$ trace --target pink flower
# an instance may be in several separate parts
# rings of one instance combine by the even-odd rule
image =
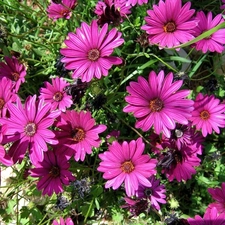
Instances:
[[[95,125],[95,121],[92,117],[90,112],[85,112],[83,111],[79,112],[74,111],[67,111],[64,113],[62,113],[56,124],[56,126],[59,130],[55,132],[59,142],[58,146],[60,146],[62,152],[67,151],[68,155],[71,156],[75,153],[75,160],[77,161],[79,160],[84,161],[85,155],[92,153],[92,147],[100,147],[101,141],[99,138],[99,133],[104,132],[108,128],[104,125]]]
[[[73,102],[72,100],[72,96],[67,95],[64,89],[66,87],[69,85],[69,84],[62,78],[57,77],[52,79],[52,86],[49,82],[45,82],[45,88],[41,88],[40,93],[40,99],[42,99],[46,102],[52,103],[51,104],[52,108],[50,109],[54,110],[58,109],[64,112],[65,110],[66,112],[66,108],[71,106]]]
[[[50,5],[49,5],[47,9],[48,17],[53,19],[55,21],[60,18],[63,18],[69,20],[72,14],[72,9],[76,6],[77,0],[62,0],[62,4],[57,4],[52,1]]]
[[[191,2],[187,2],[183,7],[181,0],[166,0],[165,1],[160,0],[158,5],[153,5],[153,10],[147,10],[148,17],[145,17],[146,25],[142,26],[142,29],[146,31],[149,35],[149,40],[150,44],[154,44],[159,45],[159,48],[163,48],[166,47],[171,48],[178,45],[189,41],[194,38],[193,34],[193,29],[197,26],[197,22],[191,18],[195,12],[195,10],[190,10]]]
[[[192,113],[192,117],[189,119],[191,120],[193,125],[196,125],[196,128],[202,131],[203,136],[206,137],[208,133],[209,134],[212,134],[213,129],[216,133],[220,133],[219,127],[224,128],[225,126],[225,113],[224,115],[225,109],[225,104],[220,104],[220,100],[215,98],[212,94],[211,96],[205,95],[205,96],[201,93],[199,93],[196,98],[194,106],[194,110]]]
[[[151,159],[149,155],[146,154],[142,155],[144,150],[145,146],[141,138],[138,138],[137,141],[133,140],[129,143],[125,141],[120,145],[116,140],[110,145],[108,151],[98,155],[102,161],[97,169],[99,171],[104,173],[103,178],[108,180],[105,185],[105,188],[110,188],[111,186],[114,190],[119,188],[124,181],[127,196],[129,197],[135,194],[138,189],[139,183],[147,187],[153,186],[147,178],[156,173],[155,167],[156,167],[156,159]]]
[[[8,166],[12,166],[13,164],[13,162],[11,158],[5,150],[3,145],[1,145],[2,141],[3,141],[3,137],[6,133],[7,129],[7,125],[5,124],[3,125],[1,125],[0,128],[0,163],[2,163],[4,165]]]
[[[143,198],[145,199],[149,199],[152,207],[153,207],[157,210],[160,210],[160,206],[159,203],[164,204],[166,203],[166,199],[165,201],[166,195],[164,194],[166,191],[165,187],[164,185],[160,185],[160,180],[156,179],[155,176],[151,176],[149,179],[149,180],[152,185],[151,187],[146,187],[142,185],[139,185],[139,187],[137,191],[136,192],[136,196],[141,199]]]
[[[105,24],[103,23],[107,23],[110,24],[111,23],[117,26],[124,21],[121,19],[131,13],[130,9],[131,7],[127,2],[127,0],[102,0],[104,1],[100,1],[96,4],[95,13],[99,16],[98,23],[101,26]]]
[[[204,214],[203,218],[198,215],[196,215],[194,219],[190,218],[187,219],[188,223],[191,225],[225,225],[225,213],[223,213],[219,215],[217,210],[214,206],[212,209],[213,210],[206,210],[205,214]]]
[[[185,180],[191,179],[191,176],[196,173],[195,167],[200,165],[200,161],[201,161],[197,156],[195,149],[191,149],[191,148],[187,146],[183,146],[182,148],[178,150],[177,148],[171,146],[166,152],[161,154],[160,156],[160,160],[158,164],[158,166],[162,166],[162,173],[166,174],[166,178],[167,177],[169,181],[173,181],[175,179],[179,182],[183,181],[181,180],[187,181]]]
[[[69,33],[68,35],[69,39],[65,41],[67,48],[61,49],[60,52],[64,57],[61,61],[66,64],[66,69],[71,70],[75,70],[72,75],[73,79],[81,77],[82,82],[88,82],[94,77],[100,79],[102,75],[107,77],[108,71],[113,65],[117,65],[122,63],[122,60],[118,57],[110,56],[113,52],[114,48],[119,46],[125,41],[121,37],[122,34],[115,29],[115,28],[107,33],[108,28],[108,24],[104,24],[104,25],[99,31],[96,19],[89,25],[84,22],[81,24],[81,28],[77,28],[75,33]]]
[[[212,209],[214,207],[217,209],[218,213],[225,213],[225,182],[223,182],[221,186],[221,188],[208,188],[208,192],[210,193],[212,197],[216,202],[210,203],[208,207],[210,209]]]
[[[1,62],[0,65],[0,79],[3,79],[1,78],[6,77],[13,81],[15,91],[18,92],[20,85],[25,82],[26,70],[25,66],[19,62],[17,58],[13,56],[12,58],[5,56],[4,59],[6,63]]]
[[[143,4],[147,4],[148,2],[148,0],[128,0],[127,3],[128,4],[132,4],[130,5],[135,6],[137,4],[142,5]]]
[[[204,54],[208,51],[221,53],[224,49],[225,39],[225,29],[220,29],[212,34],[208,37],[201,40],[197,42],[193,45],[197,50],[201,50]],[[213,20],[212,17],[212,12],[208,12],[207,17],[202,10],[201,12],[197,12],[196,20],[200,21],[199,22],[198,24],[199,25],[194,28],[195,34],[195,36],[198,36],[207,31],[224,22],[224,20],[222,16],[222,14],[218,14]]]
[[[9,79],[7,77],[3,77],[0,81],[0,117],[5,117],[7,113],[7,106],[9,102],[15,102],[17,97],[18,96],[14,93],[13,92],[13,82]]]
[[[60,220],[58,224],[57,220],[54,220],[52,224],[53,225],[74,225],[74,224],[71,218],[67,218],[64,222],[64,219],[61,217],[60,216]]]
[[[130,82],[130,86],[127,87],[127,91],[129,92],[130,96],[124,97],[128,104],[123,110],[125,112],[132,112],[137,119],[135,126],[136,128],[140,128],[144,131],[149,131],[154,125],[154,129],[157,134],[163,133],[166,137],[170,137],[171,133],[170,130],[174,130],[177,122],[181,124],[188,124],[188,120],[191,116],[192,111],[194,102],[191,100],[185,98],[189,95],[190,91],[188,90],[179,90],[183,83],[181,80],[173,82],[173,74],[169,73],[165,78],[164,75],[164,70],[159,72],[158,77],[153,70],[149,75],[148,81],[144,78],[140,76],[138,78],[138,82]]]
[[[39,161],[43,161],[43,151],[48,151],[47,143],[53,144],[57,144],[59,142],[55,139],[55,135],[52,130],[47,129],[53,124],[54,120],[60,113],[60,111],[50,111],[51,107],[51,104],[44,104],[42,100],[36,102],[36,95],[32,97],[30,95],[26,100],[24,107],[18,97],[16,104],[8,103],[8,109],[11,116],[7,119],[1,119],[1,124],[7,124],[7,130],[3,142],[6,143],[10,142],[14,142],[10,148],[8,152],[9,156],[12,157],[14,163],[19,160],[20,161],[22,160],[28,148],[31,160],[34,164]]]
[[[46,194],[50,196],[55,192],[57,194],[61,192],[63,192],[63,184],[65,185],[69,185],[71,181],[75,181],[75,178],[69,170],[68,172],[68,170],[70,166],[68,161],[66,157],[65,157],[61,154],[57,154],[57,152],[55,151],[48,150],[48,151],[44,153],[44,158],[42,162],[37,162],[34,168],[30,170],[30,175],[33,177],[40,177],[39,182],[38,180],[37,186],[38,190],[43,190],[42,194],[44,195]]]

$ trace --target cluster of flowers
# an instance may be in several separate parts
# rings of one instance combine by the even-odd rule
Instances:
[[[149,154],[144,154],[145,147],[142,138],[128,142],[113,141],[104,153],[98,154],[101,161],[97,170],[104,173],[103,178],[107,180],[105,188],[117,189],[123,185],[127,196],[125,200],[127,204],[122,207],[130,209],[132,213],[136,215],[150,207],[160,211],[160,204],[166,204],[165,186],[155,177],[157,166],[162,166],[162,171],[171,182],[175,179],[179,182],[190,179],[196,172],[194,167],[199,166],[201,161],[197,156],[202,154],[202,143],[207,135],[213,132],[220,133],[220,128],[225,128],[225,104],[221,104],[217,98],[199,93],[194,101],[186,97],[190,94],[190,90],[180,90],[183,84],[183,80],[175,81],[172,72],[165,76],[164,71],[160,71],[158,75],[152,70],[147,79],[139,75],[137,82],[132,81],[127,88],[129,95],[124,98],[128,105],[122,110],[127,113],[132,113],[137,120],[135,127],[141,129],[145,132],[153,131],[151,136],[152,150],[157,159],[152,159]],[[99,147],[101,143],[99,134],[106,130],[106,125],[96,125],[95,121],[90,112],[69,110],[72,104],[71,96],[66,93],[65,89],[69,84],[62,78],[53,78],[52,83],[46,82],[44,87],[40,89],[40,96],[30,96],[22,103],[18,94],[20,85],[25,81],[26,69],[16,58],[5,57],[5,62],[0,63],[0,111],[1,115],[0,148],[0,162],[8,166],[22,161],[27,153],[34,168],[30,169],[31,177],[39,177],[37,188],[49,196],[63,191],[63,185],[67,185],[76,179],[69,170],[69,161],[73,156],[76,161],[84,161],[86,154],[92,154],[92,147]],[[99,19],[92,21],[90,25],[85,22],[81,22],[81,27],[76,29],[76,33],[70,32],[65,42],[66,47],[60,50],[62,57],[61,62],[65,63],[65,68],[73,71],[72,78],[81,78],[82,82],[89,82],[94,78],[100,78],[107,75],[110,68],[123,62],[121,58],[112,55],[115,48],[123,44],[122,33],[115,28],[108,31],[109,24],[119,25],[130,12],[134,5],[147,3],[147,0],[106,0],[97,2],[95,12]],[[211,11],[206,15],[201,11],[194,16],[196,10],[190,9],[192,3],[188,2],[182,7],[182,0],[160,0],[158,5],[153,5],[153,9],[147,11],[146,24],[142,28],[148,35],[149,45],[158,45],[160,49],[167,47],[171,48],[187,42],[225,21],[220,13],[213,20]],[[209,51],[221,53],[224,49],[225,39],[225,29],[220,29],[208,37],[197,42],[192,46],[204,53]],[[63,0],[61,1],[52,1],[47,10],[49,17],[55,20],[62,18],[69,19],[72,15],[72,11],[77,4],[76,0]],[[225,214],[213,206],[206,213],[205,220],[209,217],[225,218]],[[70,218],[65,221],[60,217],[60,224],[74,224]],[[194,219],[188,219],[189,223],[199,220],[199,215]],[[58,225],[57,220],[52,223]],[[7,151],[4,149],[7,143]]]

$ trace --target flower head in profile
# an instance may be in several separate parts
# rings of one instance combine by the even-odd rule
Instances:
[[[183,7],[181,0],[160,0],[158,5],[153,5],[153,9],[147,11],[148,16],[145,17],[146,25],[142,26],[142,29],[146,31],[149,35],[149,43],[159,45],[159,48],[163,48],[166,47],[171,48],[180,44],[185,43],[189,41],[194,38],[193,33],[193,29],[197,26],[197,22],[191,18],[195,12],[195,10],[191,9],[191,2],[187,2]]]
[[[164,204],[166,203],[166,199],[165,201],[166,196],[165,194],[166,190],[164,185],[160,185],[160,180],[156,179],[155,176],[151,176],[149,179],[149,180],[152,185],[151,187],[146,187],[142,185],[139,185],[139,187],[137,191],[136,192],[136,196],[140,199],[146,199],[150,200],[151,206],[155,208],[156,210],[160,210],[160,206],[159,203]]]
[[[13,86],[14,86],[12,81],[6,77],[3,77],[0,81],[0,117],[5,117],[7,113],[7,106],[9,102],[15,102],[17,98],[17,96],[13,91]]]
[[[128,4],[132,4],[130,5],[135,6],[136,4],[140,5],[149,3],[148,2],[148,0],[128,0],[127,3]]]
[[[214,207],[217,209],[218,213],[225,213],[225,182],[223,182],[220,189],[219,187],[216,188],[208,188],[208,191],[213,199],[216,201],[214,202],[209,204],[208,207],[210,209],[212,209]]]
[[[65,221],[61,216],[59,222],[56,220],[53,221],[52,225],[74,225],[74,224],[71,218],[67,218]]]
[[[219,29],[219,30],[215,32],[208,37],[201,40],[197,42],[193,45],[197,50],[201,50],[204,53],[208,52],[206,51],[222,53],[224,49],[225,39],[225,29]],[[199,22],[198,21],[198,26],[194,28],[195,34],[195,36],[198,36],[207,31],[224,22],[224,20],[222,16],[222,14],[218,14],[213,20],[212,12],[208,12],[207,16],[203,11],[199,11],[201,12],[197,12],[196,18]]]
[[[199,93],[196,98],[194,106],[194,109],[192,113],[192,117],[189,119],[192,121],[192,125],[196,125],[197,129],[202,131],[203,136],[206,138],[207,134],[212,134],[213,129],[216,133],[220,133],[219,127],[224,128],[225,126],[225,113],[224,115],[225,109],[225,104],[220,104],[220,100],[215,98],[213,95],[207,96],[209,95],[205,95],[205,96],[201,93]]]
[[[114,48],[120,46],[124,41],[121,37],[122,33],[119,32],[114,28],[108,32],[108,24],[104,24],[104,26],[100,29],[98,28],[97,21],[93,20],[90,26],[84,22],[81,25],[81,27],[76,29],[76,33],[69,33],[68,35],[69,39],[65,40],[66,48],[60,50],[60,52],[64,57],[61,61],[65,63],[66,69],[70,70],[74,70],[72,76],[75,80],[75,78],[81,78],[83,82],[88,82],[95,77],[99,79],[103,76],[108,76],[108,70],[114,65],[122,64],[122,60],[118,57],[110,56],[113,52]]]
[[[125,97],[125,99],[128,104],[123,110],[125,112],[132,112],[137,119],[135,126],[136,128],[140,128],[144,131],[148,131],[154,126],[155,133],[159,135],[161,131],[166,137],[170,137],[171,133],[170,130],[174,130],[177,122],[181,124],[188,124],[188,120],[191,116],[192,111],[194,102],[192,100],[186,99],[190,92],[189,90],[179,90],[183,83],[181,80],[173,82],[173,74],[169,73],[165,78],[163,70],[157,75],[154,71],[150,72],[149,76],[148,81],[144,78],[140,76],[138,78],[138,82],[130,82],[130,86],[127,87],[127,90],[130,95]]]
[[[51,3],[48,7],[47,9],[48,17],[54,20],[55,21],[60,18],[69,19],[70,19],[71,15],[72,15],[72,11],[76,5],[77,1],[78,0],[62,0],[61,3],[58,4],[53,1]]]
[[[69,185],[71,181],[75,181],[75,178],[69,170],[68,170],[70,166],[68,161],[67,158],[62,155],[57,153],[57,151],[53,151],[49,150],[50,151],[45,152],[43,161],[35,164],[35,168],[31,169],[29,174],[33,177],[38,177],[40,178],[37,184],[37,189],[39,190],[43,190],[42,193],[44,195],[46,194],[50,196],[54,193],[59,194],[57,193],[63,192],[63,185]]]
[[[57,139],[60,141],[58,145],[64,153],[65,150],[69,156],[75,155],[74,157],[77,162],[79,160],[84,161],[86,154],[92,154],[92,147],[100,147],[101,141],[99,137],[99,133],[101,133],[105,131],[107,127],[104,125],[95,125],[95,121],[92,117],[91,113],[82,111],[78,112],[74,111],[67,111],[64,113],[62,113],[60,117],[56,123],[56,127],[60,130],[55,131]]]
[[[71,106],[73,102],[72,100],[72,96],[68,95],[67,94],[64,89],[65,89],[69,84],[62,78],[57,77],[52,79],[52,84],[48,83],[50,82],[45,82],[45,88],[41,88],[40,93],[40,99],[42,99],[46,102],[47,102],[51,103],[52,109],[53,110],[59,109],[61,111],[66,111],[66,108]]]
[[[1,121],[2,124],[7,124],[7,130],[3,139],[3,143],[14,142],[10,148],[8,152],[9,156],[12,157],[14,163],[22,160],[25,154],[27,149],[29,150],[30,158],[33,164],[39,161],[43,161],[43,152],[48,150],[47,143],[55,145],[59,142],[55,139],[55,135],[52,130],[47,129],[53,124],[54,120],[60,113],[60,111],[51,111],[51,104],[44,104],[43,100],[36,101],[36,95],[32,96],[34,97],[29,96],[26,100],[24,106],[22,104],[20,99],[18,97],[16,104],[10,103],[8,105],[8,109],[10,116],[9,118],[2,118]]]
[[[141,138],[136,139],[138,140],[133,140],[129,143],[125,141],[121,144],[115,141],[110,145],[108,151],[98,155],[102,161],[97,169],[99,171],[104,173],[103,178],[108,180],[105,185],[106,189],[112,187],[114,190],[119,188],[123,182],[125,185],[125,190],[128,197],[135,195],[135,191],[137,191],[140,183],[141,184],[147,187],[153,186],[147,178],[156,173],[155,167],[157,162],[155,159],[151,159],[149,155],[143,153],[145,146]]]
[[[0,61],[0,79],[4,78],[2,77],[6,77],[11,80],[12,80],[14,86],[15,92],[18,92],[20,85],[25,82],[26,70],[25,66],[19,62],[17,58],[13,56],[12,58],[6,56],[4,57],[5,63]]]
[[[100,26],[104,25],[104,23],[112,24],[116,26],[117,26],[122,22],[123,22],[122,18],[127,16],[127,15],[131,13],[130,9],[131,7],[128,3],[127,5],[127,0],[102,0],[104,1],[99,1],[96,5],[95,12],[98,16],[98,23]]]
[[[219,214],[216,208],[214,207],[210,210],[208,209],[206,210],[204,215],[203,218],[198,215],[197,215],[193,218],[188,218],[187,220],[189,224],[190,225],[225,225],[225,213],[223,213]]]

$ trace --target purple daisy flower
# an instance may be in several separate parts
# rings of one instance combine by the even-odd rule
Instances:
[[[144,78],[140,76],[138,78],[138,82],[130,82],[130,86],[127,87],[127,91],[129,92],[130,96],[125,97],[125,99],[129,104],[122,110],[125,112],[132,112],[137,119],[135,126],[136,128],[140,128],[144,131],[149,131],[154,125],[154,129],[157,134],[163,132],[166,137],[170,137],[171,133],[170,130],[174,130],[177,122],[181,124],[188,124],[188,120],[191,116],[192,111],[194,102],[191,100],[185,98],[189,95],[190,91],[188,90],[179,90],[183,83],[181,80],[173,82],[173,75],[171,71],[165,78],[164,75],[164,70],[159,72],[158,77],[153,70],[149,75],[148,81]]]
[[[0,117],[5,117],[7,113],[7,104],[10,102],[15,102],[17,98],[17,96],[13,91],[13,84],[11,80],[6,77],[3,77],[0,81]]]
[[[71,218],[67,218],[64,222],[64,220],[61,216],[60,219],[59,223],[57,220],[55,220],[53,221],[52,225],[74,225],[74,224]]]
[[[5,56],[4,59],[6,63],[2,62],[0,62],[0,79],[4,78],[2,77],[6,77],[9,79],[13,81],[14,88],[16,92],[18,92],[20,85],[25,82],[26,70],[25,66],[19,62],[17,58],[13,56],[12,58]]]
[[[6,143],[10,142],[14,142],[10,148],[8,152],[9,156],[12,157],[14,163],[22,160],[28,148],[30,154],[30,158],[33,164],[43,160],[43,151],[48,151],[47,143],[55,145],[59,142],[55,139],[55,135],[52,130],[47,129],[53,124],[54,120],[60,113],[60,111],[50,111],[51,107],[51,104],[46,104],[41,100],[36,103],[36,95],[32,97],[30,95],[26,100],[24,107],[18,97],[16,104],[8,103],[8,109],[10,114],[10,118],[1,119],[1,124],[7,124],[7,130],[3,142]]]
[[[182,0],[166,0],[164,1],[160,0],[158,5],[153,5],[153,10],[148,10],[147,13],[148,15],[145,20],[147,24],[141,27],[144,30],[149,34],[149,40],[150,44],[154,44],[159,45],[159,48],[163,48],[166,47],[171,48],[180,44],[185,43],[189,41],[194,38],[193,34],[193,30],[197,25],[196,20],[193,20],[192,17],[196,10],[190,9],[192,2],[188,2],[182,7]]]
[[[166,152],[161,154],[160,156],[160,160],[158,164],[158,166],[162,166],[162,173],[166,174],[166,176],[170,182],[174,180],[175,178],[179,183],[183,180],[187,181],[185,180],[191,179],[191,176],[196,173],[196,171],[194,167],[199,166],[201,161],[197,156],[197,155],[194,148],[194,150],[187,146],[183,146],[179,151],[176,147],[171,146]]]
[[[156,179],[155,176],[151,176],[149,179],[150,182],[152,186],[150,187],[146,187],[142,185],[139,185],[139,187],[137,191],[136,192],[136,196],[140,199],[144,198],[145,199],[149,199],[152,207],[153,207],[157,210],[160,210],[160,206],[159,203],[164,204],[166,203],[166,199],[165,201],[166,195],[164,194],[166,191],[165,187],[164,185],[160,185],[160,180]]]
[[[51,103],[52,108],[50,109],[54,110],[58,109],[64,112],[66,111],[66,108],[71,106],[73,102],[72,100],[72,96],[68,95],[67,94],[64,89],[69,85],[63,78],[62,78],[57,77],[52,79],[52,84],[48,83],[50,82],[45,82],[45,88],[41,88],[40,92],[40,96],[39,98],[45,100],[43,101]]]
[[[132,4],[130,5],[135,6],[136,4],[140,5],[149,3],[148,2],[148,0],[128,0],[127,3],[128,4]]]
[[[91,113],[82,111],[81,112],[71,111],[67,111],[64,113],[62,113],[60,117],[56,123],[56,127],[60,130],[55,131],[56,136],[59,142],[58,146],[60,146],[62,152],[67,151],[66,153],[70,156],[75,155],[75,160],[77,161],[79,160],[84,161],[86,154],[92,154],[92,147],[100,147],[101,141],[99,138],[99,134],[105,131],[107,127],[104,125],[95,125],[95,121],[92,117]]]
[[[205,214],[204,214],[203,218],[198,215],[196,215],[194,219],[190,218],[187,219],[188,223],[191,225],[225,225],[225,213],[218,214],[218,212],[216,208],[214,207],[210,210],[206,210]]]
[[[69,20],[72,14],[72,8],[73,10],[77,3],[77,0],[62,0],[62,2],[61,4],[57,4],[52,1],[50,5],[49,5],[47,9],[48,17],[54,20],[55,21],[60,18],[63,18]]]
[[[108,180],[105,185],[105,188],[110,188],[111,186],[114,190],[119,188],[124,181],[127,196],[129,197],[135,194],[135,192],[138,188],[139,184],[145,185],[147,187],[151,187],[152,184],[150,182],[147,178],[156,173],[155,167],[157,162],[155,159],[151,159],[149,155],[143,153],[145,146],[141,138],[138,138],[137,141],[134,140],[129,143],[125,141],[120,145],[116,140],[109,146],[109,150],[99,155],[99,156],[102,161],[97,169],[99,171],[104,173],[103,178]]]
[[[197,125],[196,126],[197,129],[202,131],[203,136],[206,138],[207,134],[212,134],[213,129],[216,133],[220,133],[219,127],[224,128],[225,126],[225,113],[224,115],[225,109],[225,104],[220,104],[220,100],[215,98],[212,94],[211,96],[205,95],[205,96],[201,93],[199,93],[196,98],[194,106],[194,109],[192,113],[192,117],[189,119],[191,120],[193,125]]]
[[[66,157],[65,157],[61,154],[57,154],[57,152],[49,150],[50,151],[45,152],[44,154],[44,158],[42,162],[38,162],[35,164],[35,168],[31,169],[29,174],[33,177],[40,177],[40,178],[37,184],[37,188],[38,190],[42,190],[43,188],[42,194],[44,195],[46,194],[50,196],[55,192],[57,194],[61,192],[63,192],[63,185],[69,185],[71,181],[75,181],[75,178],[69,170],[68,172],[68,170],[70,166],[68,161]]]
[[[224,49],[225,39],[225,29],[220,29],[212,34],[208,37],[201,40],[197,42],[193,45],[197,50],[201,50],[204,53],[208,52],[206,51],[222,53]],[[196,20],[200,21],[199,22],[198,24],[199,25],[194,28],[195,34],[195,36],[198,36],[207,31],[224,22],[224,20],[222,16],[222,14],[218,14],[213,20],[212,16],[212,12],[208,12],[206,16],[203,11],[199,11],[201,12],[197,12]]]
[[[219,187],[216,188],[208,188],[208,191],[212,197],[216,202],[210,203],[208,206],[209,209],[212,209],[214,207],[217,209],[218,213],[225,213],[225,182],[223,182],[220,189]]]
[[[114,48],[119,46],[125,41],[121,37],[122,33],[119,32],[114,28],[107,33],[108,28],[108,24],[104,24],[104,26],[100,29],[98,29],[97,21],[93,20],[90,26],[84,22],[81,25],[81,27],[76,29],[76,33],[69,33],[68,36],[70,38],[64,41],[67,48],[61,49],[60,52],[64,57],[61,61],[66,64],[66,69],[71,70],[75,70],[72,75],[73,78],[81,78],[83,82],[88,82],[94,77],[99,79],[103,76],[108,76],[108,70],[114,65],[122,64],[122,60],[118,57],[110,56],[113,52]]]
[[[131,7],[128,3],[127,5],[127,0],[102,0],[104,1],[100,1],[96,4],[95,13],[99,16],[98,23],[101,26],[105,24],[103,23],[107,23],[110,24],[111,23],[117,26],[124,21],[121,19],[125,17],[132,12],[130,10]]]

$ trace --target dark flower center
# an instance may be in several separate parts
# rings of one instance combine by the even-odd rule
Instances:
[[[60,92],[56,92],[53,97],[53,99],[57,102],[61,101],[63,97],[63,94]]]
[[[152,112],[157,112],[161,111],[161,110],[163,107],[163,100],[162,102],[159,98],[155,98],[157,99],[151,100],[149,105]]]
[[[70,11],[66,9],[62,10],[61,9],[60,15],[65,18],[68,16],[69,16]]]
[[[152,192],[153,191],[149,188],[146,188],[144,191],[145,195],[147,196],[151,196]]]
[[[171,33],[175,31],[176,29],[176,24],[173,22],[171,21],[169,22],[163,26],[164,31],[167,33]]]
[[[129,173],[133,171],[134,170],[134,166],[132,162],[130,161],[125,161],[121,166],[121,170],[126,173]]]
[[[85,137],[85,131],[83,129],[79,128],[75,128],[72,132],[72,138],[75,142],[79,142],[83,140]]]
[[[18,81],[20,76],[19,73],[15,72],[11,73],[12,76],[14,81]]]
[[[178,150],[171,150],[167,152],[162,159],[158,162],[158,166],[161,166],[166,169],[170,169],[172,166],[176,166],[177,164],[182,162],[182,155],[180,151]]]
[[[36,128],[37,128],[35,123],[31,122],[32,123],[28,123],[25,127],[24,130],[26,135],[31,137],[32,135],[33,137],[36,132]]]
[[[174,130],[175,135],[177,138],[181,138],[183,135],[183,131],[180,129],[175,129],[175,132]]]
[[[5,104],[5,103],[4,99],[0,98],[0,110],[3,109],[3,108]]]
[[[49,172],[49,174],[50,176],[55,178],[58,177],[59,177],[60,173],[60,168],[56,166],[53,166]]]
[[[100,51],[97,49],[91,49],[90,51],[89,49],[88,55],[88,59],[91,61],[97,61],[99,59],[100,55]]]
[[[207,110],[203,110],[200,114],[201,119],[206,120],[210,118],[210,114]]]

